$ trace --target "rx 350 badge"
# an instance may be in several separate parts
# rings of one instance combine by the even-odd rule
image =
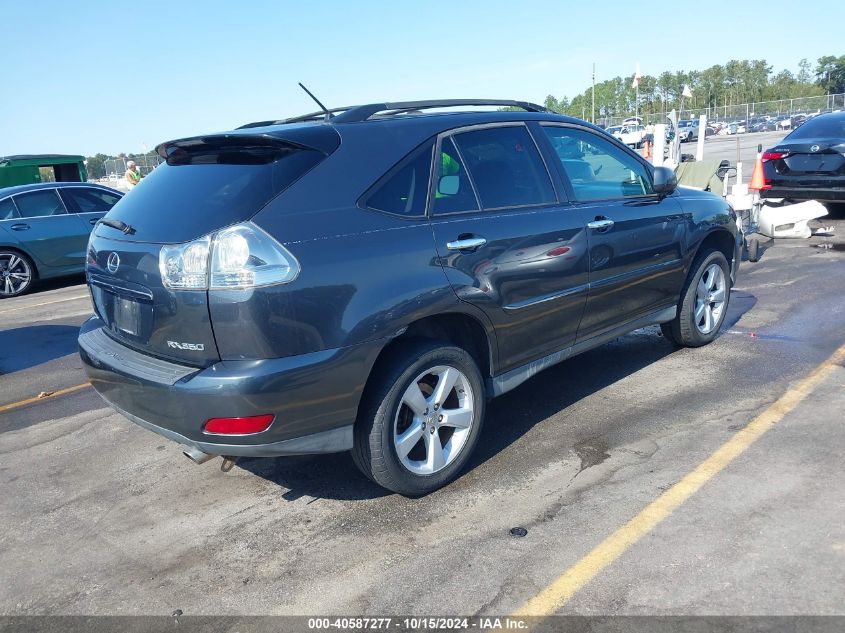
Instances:
[[[194,351],[204,351],[204,344],[200,343],[185,343],[173,341],[167,341],[168,347],[176,349]]]

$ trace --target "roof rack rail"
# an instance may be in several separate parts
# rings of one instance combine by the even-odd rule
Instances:
[[[326,120],[326,112],[322,111],[313,112],[285,119],[261,121],[244,124],[235,129],[244,129],[274,125],[278,125],[315,120]],[[357,106],[349,106],[345,107],[335,108],[327,110],[331,115],[339,112],[344,112]]]
[[[548,112],[546,107],[529,102],[513,100],[485,99],[446,99],[444,100],[430,100],[380,103],[341,107],[328,110],[332,115],[339,113],[331,118],[332,122],[339,123],[358,122],[367,120],[377,114],[381,113],[385,116],[404,114],[420,110],[444,107],[469,106],[504,106],[519,107],[530,112]],[[264,121],[249,123],[236,128],[243,129],[300,122],[326,120],[326,114],[323,110],[285,119]]]
[[[445,107],[468,106],[504,106],[519,107],[530,112],[547,112],[548,110],[543,106],[529,102],[513,100],[489,99],[444,99],[442,100],[432,100],[380,103],[361,105],[345,109],[343,113],[333,118],[334,123],[343,123],[364,121],[379,113],[388,115],[402,114],[419,110]]]

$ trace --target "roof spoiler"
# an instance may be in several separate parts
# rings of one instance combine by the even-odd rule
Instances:
[[[177,139],[159,144],[155,150],[162,158],[169,159],[176,152],[187,154],[197,154],[212,151],[219,151],[249,149],[256,152],[262,153],[295,149],[307,149],[319,151],[327,155],[333,152],[340,144],[340,137],[335,130],[327,126],[314,126],[306,128],[294,128],[262,133],[256,133],[249,131],[235,131]]]

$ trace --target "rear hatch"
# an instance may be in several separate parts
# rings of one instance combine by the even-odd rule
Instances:
[[[107,215],[94,229],[89,243],[87,275],[96,311],[105,324],[109,335],[128,346],[152,355],[199,367],[207,366],[220,359],[208,310],[208,291],[166,288],[159,271],[159,255],[163,245],[185,243],[251,218],[272,199],[321,161],[338,145],[337,133],[328,125],[309,125],[264,132],[253,130],[179,140],[161,145],[157,150],[166,160],[129,193]]]
[[[829,139],[812,139],[806,140],[781,143],[775,151],[782,151],[786,154],[774,164],[778,174],[786,176],[845,176],[845,142],[841,141],[837,144]]]

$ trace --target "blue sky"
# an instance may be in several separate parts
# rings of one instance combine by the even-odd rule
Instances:
[[[547,94],[574,96],[589,86],[592,63],[597,64],[597,80],[632,74],[638,61],[643,73],[656,74],[664,70],[700,69],[735,58],[764,58],[777,69],[796,69],[800,58],[842,53],[842,26],[845,22],[845,3],[841,0],[730,2],[591,2],[491,0],[355,1],[326,0],[307,2],[248,0],[88,2],[84,0],[21,2],[8,0],[0,11],[0,41],[3,45],[0,102],[0,156],[18,153],[97,153],[137,152],[167,139],[227,129],[249,121],[288,116],[316,109],[296,83],[302,81],[329,106],[390,100],[467,97],[515,98],[541,102]],[[703,28],[696,27],[695,6],[708,6]],[[672,28],[673,20],[685,25],[682,30]]]

